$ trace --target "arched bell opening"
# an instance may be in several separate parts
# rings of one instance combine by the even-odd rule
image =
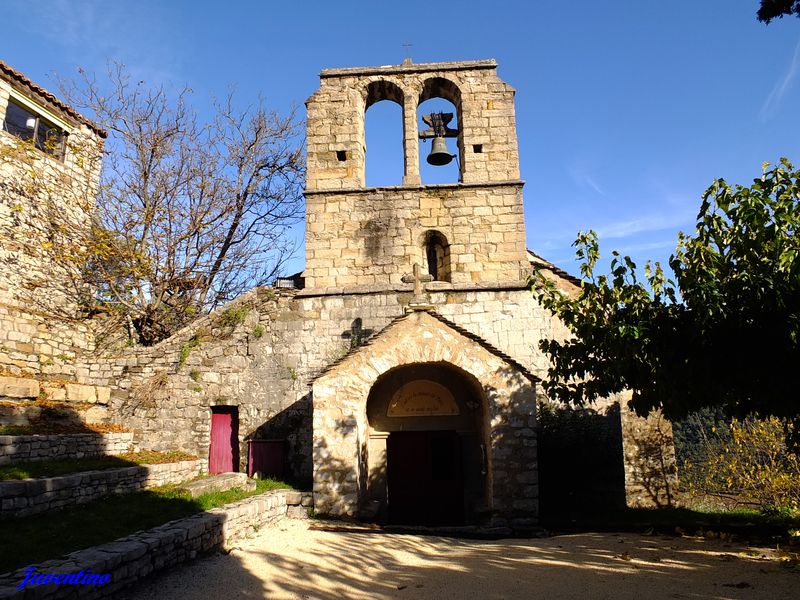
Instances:
[[[421,140],[419,156],[421,182],[427,184],[457,183],[463,180],[463,142],[461,132],[461,91],[452,81],[439,77],[426,80],[423,84],[418,101],[417,112],[418,126]]]
[[[365,166],[364,185],[372,187],[379,186],[395,186],[400,185],[406,172],[405,161],[405,143],[403,110],[404,96],[403,91],[394,83],[387,81],[373,81],[366,88],[364,138]]]
[[[433,281],[451,282],[451,267],[450,246],[446,238],[441,232],[434,230],[430,230],[425,233],[423,243],[426,269]]]
[[[367,401],[368,453],[367,504],[372,506],[376,520],[397,524],[439,526],[479,522],[489,511],[486,401],[480,385],[474,377],[449,363],[417,363],[396,368],[382,375],[371,388]]]

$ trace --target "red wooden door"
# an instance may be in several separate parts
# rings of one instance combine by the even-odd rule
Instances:
[[[235,407],[212,407],[212,414],[209,459],[209,473],[217,473],[238,471],[238,415]]]
[[[461,439],[455,431],[420,431],[416,432],[392,432],[387,440],[388,498],[389,520],[396,524],[433,525],[458,525],[464,522],[464,486],[462,474]]]

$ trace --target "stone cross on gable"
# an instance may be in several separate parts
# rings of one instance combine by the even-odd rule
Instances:
[[[422,274],[420,265],[416,263],[413,266],[413,275],[406,274],[402,278],[403,283],[414,283],[414,294],[408,306],[411,310],[426,310],[434,307],[423,291],[422,284],[432,281],[433,277],[429,274]]]

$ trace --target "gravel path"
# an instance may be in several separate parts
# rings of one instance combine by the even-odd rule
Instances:
[[[319,523],[287,520],[275,528],[265,529],[227,555],[212,556],[144,582],[120,596],[129,600],[206,599],[228,598],[353,599],[512,599],[648,600],[667,599],[800,599],[800,573],[781,567],[774,552],[728,543],[687,538],[625,534],[580,534],[528,540],[481,541],[395,534],[344,528],[332,531]]]

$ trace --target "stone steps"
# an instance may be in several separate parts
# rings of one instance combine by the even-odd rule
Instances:
[[[154,573],[189,561],[201,554],[218,549],[229,551],[237,541],[253,535],[262,527],[274,525],[287,517],[292,518],[292,510],[300,507],[291,503],[300,499],[300,493],[293,494],[288,490],[275,490],[184,518],[98,546],[77,551],[63,557],[36,564],[37,573],[75,574],[82,571],[110,575],[108,585],[47,585],[18,587],[25,579],[24,567],[12,572],[0,575],[0,600],[49,598],[47,599],[74,598],[78,592],[81,598],[113,597],[122,589],[150,576]]]
[[[236,488],[244,490],[252,490],[256,488],[256,482],[247,478],[245,473],[228,472],[226,473],[215,474],[195,481],[190,482],[180,488],[180,489],[188,492],[194,498],[206,493],[218,491],[225,491]]]

